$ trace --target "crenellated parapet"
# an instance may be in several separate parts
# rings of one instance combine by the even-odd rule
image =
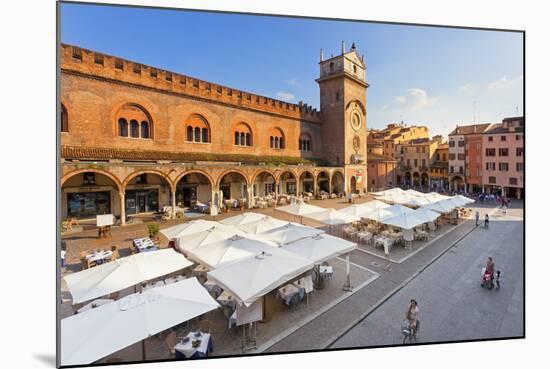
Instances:
[[[71,45],[62,44],[60,49],[61,63],[61,71],[65,73],[71,73],[143,87],[203,100],[222,103],[241,108],[274,114],[298,120],[321,124],[321,115],[318,110],[302,102],[295,104],[220,85],[181,74],[168,71]]]

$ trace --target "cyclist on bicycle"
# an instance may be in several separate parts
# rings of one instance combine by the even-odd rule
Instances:
[[[415,299],[411,299],[410,302],[405,318],[409,323],[411,330],[411,336],[415,336],[419,327],[419,309],[417,303]]]

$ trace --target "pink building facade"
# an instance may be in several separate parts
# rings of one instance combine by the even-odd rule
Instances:
[[[503,118],[502,123],[494,125],[484,132],[482,146],[483,150],[482,157],[482,184],[483,192],[494,193],[520,199],[524,197],[524,117]]]

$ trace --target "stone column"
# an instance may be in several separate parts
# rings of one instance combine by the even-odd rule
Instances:
[[[317,176],[314,176],[313,179],[313,192],[314,196],[316,196],[318,192],[318,189]]]
[[[122,190],[120,191],[119,192],[120,204],[121,210],[120,214],[121,220],[121,225],[124,226],[126,225],[126,221],[125,206],[125,192],[126,191]]]
[[[329,175],[329,195],[332,194],[332,175]]]
[[[252,201],[253,197],[252,195],[253,187],[252,189],[253,183],[252,185],[248,185],[247,183],[247,208],[250,209],[252,208]]]
[[[176,190],[175,188],[171,188],[171,204],[172,208],[171,215],[172,219],[175,219],[176,217]]]
[[[275,181],[274,184],[274,190],[276,198],[278,198],[279,194],[279,183],[280,183],[279,181]]]

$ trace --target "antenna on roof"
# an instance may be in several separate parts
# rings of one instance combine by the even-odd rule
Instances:
[[[473,104],[473,122],[475,126],[476,123],[476,102],[474,99]]]

